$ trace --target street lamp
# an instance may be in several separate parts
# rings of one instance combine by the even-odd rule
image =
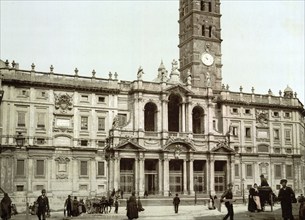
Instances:
[[[242,181],[242,192],[243,204],[245,204],[245,195],[244,184],[245,180],[243,177],[241,181]]]
[[[194,197],[195,200],[194,202],[196,206],[197,202],[197,178],[196,176],[194,185],[195,195],[195,199]]]
[[[24,146],[25,141],[25,137],[23,136],[21,132],[18,132],[18,135],[15,137],[17,148],[21,148],[20,149]],[[28,207],[29,206],[28,199],[28,184],[27,182],[26,193],[26,219],[28,219],[29,212]]]

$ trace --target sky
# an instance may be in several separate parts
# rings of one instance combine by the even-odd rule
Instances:
[[[96,72],[96,77],[107,78],[109,72],[117,72],[120,80],[135,81],[138,68],[142,66],[145,73],[143,77],[145,81],[150,81],[157,77],[157,70],[162,60],[166,68],[170,71],[172,59],[179,60],[178,38],[179,0],[149,0],[75,1],[71,0],[51,1],[16,1],[0,0],[0,59],[10,61],[14,60],[18,63],[20,69],[30,70],[33,62],[36,67],[36,71],[48,72],[52,63],[55,73],[74,74],[74,69],[78,67],[79,75],[91,76],[93,68]],[[239,87],[243,86],[243,92],[251,93],[251,88],[255,87],[255,93],[266,94],[270,88],[275,96],[288,85],[297,93],[301,103],[305,101],[304,46],[304,0],[283,0],[221,0],[222,56],[222,70],[223,84],[228,84],[231,91],[239,91]]]

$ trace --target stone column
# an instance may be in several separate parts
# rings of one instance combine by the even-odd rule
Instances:
[[[213,196],[215,193],[215,188],[214,177],[215,179],[214,174],[214,166],[215,162],[214,158],[211,158],[210,163],[210,191]]]
[[[159,195],[160,195],[164,194],[161,192],[163,192],[163,188],[162,183],[163,185],[163,180],[162,175],[163,177],[162,165],[162,161],[160,158],[158,161],[158,189]]]
[[[28,158],[27,160],[28,164],[27,171],[28,172],[27,179],[27,183],[25,191],[26,190],[28,191],[26,192],[30,192],[34,191],[32,189],[32,181],[34,178],[34,171],[33,158]]]
[[[235,162],[232,158],[230,163],[231,171],[231,183],[234,183],[235,181]]]
[[[163,187],[164,191],[163,189],[163,194],[164,196],[168,196],[169,190],[169,160],[168,158],[164,158],[163,163],[163,185],[164,183]]]
[[[107,191],[109,191],[113,189],[114,187],[114,174],[113,176],[114,171],[113,162],[113,158],[109,158],[108,163],[109,163],[108,170],[108,187]]]
[[[134,116],[133,114],[134,122],[134,126],[135,130],[138,130],[139,128],[139,109],[138,102],[139,104],[138,96],[137,98],[135,93],[134,95],[134,114],[133,112]]]
[[[96,162],[95,158],[90,160],[91,166],[90,165],[91,172],[89,177],[91,181],[90,182],[90,194],[94,196],[97,189],[96,182],[97,170],[96,166]]]
[[[182,118],[181,116],[182,122],[182,128],[181,126],[182,130],[180,131],[185,132],[185,120],[186,116],[185,111],[185,105],[184,101],[181,105],[181,108],[182,112],[181,110]]]
[[[166,99],[166,95],[164,94],[162,94],[162,119],[163,121],[162,126],[163,124],[162,129],[163,132],[167,132],[168,130],[168,101]]]
[[[144,167],[145,159],[143,158],[139,158],[139,191],[140,195],[143,195],[144,193],[144,187],[145,189],[144,185],[145,171],[144,173],[145,165]]]
[[[194,160],[192,159],[190,159],[189,162],[189,167],[188,165],[189,171],[189,192],[192,196],[194,193],[194,183],[193,179],[194,181],[193,168],[193,164]]]
[[[192,125],[193,127],[192,116],[191,103],[190,101],[186,103],[186,119],[187,117],[186,123],[187,125],[186,130],[190,133],[192,133]]]
[[[186,164],[186,160],[183,160],[183,194],[187,194],[187,173]]]
[[[139,127],[138,127],[140,131],[144,131],[144,112],[142,104],[143,99],[142,98],[142,93],[139,93],[138,104],[138,112],[139,114],[135,116],[139,118],[138,119]]]
[[[114,183],[113,188],[116,190],[118,190],[119,186],[119,179],[120,173],[119,175],[120,165],[120,160],[119,162],[120,158],[119,157],[115,157],[114,160]]]
[[[135,170],[135,189],[136,195],[139,191],[139,186],[138,188],[139,184],[139,165],[138,160],[136,157],[134,162]]]
[[[209,194],[211,190],[210,177],[211,177],[210,174],[211,170],[210,172],[210,159],[206,160],[206,165],[205,180],[205,187],[207,194]]]
[[[73,158],[72,165],[73,173],[74,175],[72,177],[73,186],[72,187],[72,192],[74,193],[78,192],[78,188],[79,172],[80,172],[79,169],[79,160],[78,162],[77,158]]]

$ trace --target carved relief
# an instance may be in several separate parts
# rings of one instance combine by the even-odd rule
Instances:
[[[70,96],[68,93],[64,94],[58,94],[54,93],[55,101],[55,108],[56,110],[60,110],[62,113],[66,113],[68,111],[72,110],[72,97],[73,95]]]
[[[256,110],[256,122],[257,122],[259,126],[267,126],[268,120],[268,112],[267,112],[264,110]]]
[[[55,160],[57,163],[57,173],[56,178],[59,179],[68,179],[67,166],[68,162],[70,162],[70,159],[66,157],[61,157],[61,156],[55,159]]]

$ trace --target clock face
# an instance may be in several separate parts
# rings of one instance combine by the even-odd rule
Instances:
[[[213,64],[214,60],[213,56],[211,54],[207,53],[203,53],[201,56],[201,61],[202,61],[204,65],[209,66],[211,66]]]

